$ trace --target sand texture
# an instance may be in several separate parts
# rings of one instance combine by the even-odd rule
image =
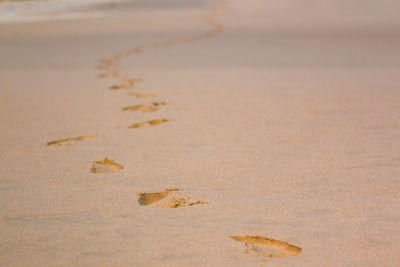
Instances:
[[[102,5],[102,12],[88,18],[82,15],[56,20],[32,15],[34,22],[23,21],[0,24],[0,141],[0,266],[399,266],[400,220],[400,21],[397,2],[386,0],[369,5],[354,1],[294,1],[229,0],[221,2],[197,0],[184,1],[138,0],[111,8],[108,14],[106,4]]]

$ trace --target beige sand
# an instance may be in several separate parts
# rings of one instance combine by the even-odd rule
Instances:
[[[0,266],[361,266],[399,266],[400,218],[399,198],[400,186],[400,90],[399,21],[390,9],[359,10],[357,5],[348,7],[342,0],[334,7],[320,6],[313,9],[290,5],[289,1],[227,1],[226,11],[209,6],[178,9],[143,8],[104,18],[23,24],[0,25],[1,139],[0,222]],[[122,108],[145,103],[131,93],[153,97],[152,101],[170,103],[153,112],[123,112]],[[106,157],[124,168],[117,172],[92,173],[93,162]],[[151,193],[143,199],[158,199],[148,205],[141,205],[141,197]],[[55,140],[57,144],[72,143],[67,146],[45,145]],[[171,203],[180,208],[165,208]],[[96,134],[96,138],[80,138]],[[170,192],[165,188],[180,188]]]

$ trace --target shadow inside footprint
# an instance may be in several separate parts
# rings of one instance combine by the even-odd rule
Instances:
[[[138,98],[155,98],[156,96],[155,94],[151,93],[139,93],[129,92],[129,95],[133,95]]]
[[[251,251],[258,255],[270,258],[271,257],[278,257],[295,256],[299,255],[303,250],[299,247],[295,246],[283,241],[276,240],[261,236],[232,236],[231,238],[235,240],[240,242],[244,242],[246,247],[245,253],[247,254]]]
[[[123,84],[114,85],[109,88],[113,90],[128,89],[133,88],[136,83],[141,82],[142,82],[142,79],[140,78],[128,78],[126,79],[125,79]]]
[[[164,106],[168,104],[165,102],[150,102],[152,103],[147,103],[136,105],[129,106],[122,108],[122,110],[127,111],[139,111],[139,110],[143,112],[153,112],[159,109],[160,106]]]
[[[140,205],[145,206],[149,205],[153,207],[160,208],[177,208],[187,206],[191,206],[199,204],[208,204],[207,202],[201,201],[189,202],[189,200],[181,195],[178,191],[180,189],[166,189],[165,191],[152,193],[139,193],[138,201]]]
[[[166,122],[171,121],[168,119],[155,119],[157,120],[152,120],[145,122],[139,123],[135,123],[127,127],[130,128],[144,128],[148,126],[154,126],[159,125]]]
[[[59,145],[57,146],[66,145],[71,145],[73,142],[96,137],[96,135],[89,135],[87,136],[81,136],[69,138],[62,139],[48,142],[47,144],[48,146],[53,145]]]
[[[106,71],[100,74],[99,75],[100,78],[114,77],[118,77],[119,76],[119,72],[116,70],[108,70],[110,71]]]
[[[91,170],[94,173],[107,173],[118,172],[122,170],[123,170],[123,166],[117,163],[112,159],[106,158],[103,159],[105,160],[93,162]]]

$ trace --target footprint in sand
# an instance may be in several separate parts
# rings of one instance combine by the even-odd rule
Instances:
[[[104,158],[104,160],[100,161],[95,161],[92,165],[91,171],[94,173],[107,173],[118,172],[122,170],[123,170],[123,166],[117,163],[112,159],[108,158]]]
[[[159,125],[166,122],[171,121],[168,119],[157,119],[155,120],[151,120],[146,122],[140,123],[135,123],[127,127],[130,128],[144,128],[148,126],[154,126]]]
[[[172,189],[167,189],[163,192],[149,193],[139,193],[138,201],[140,205],[145,206],[149,206],[159,208],[174,208],[185,207],[201,204],[208,204],[208,202],[200,201],[196,201],[192,202],[187,198],[183,197],[179,192],[179,189],[174,188]]]
[[[149,47],[149,48],[156,49],[167,47],[177,44],[181,43],[180,42],[180,39],[175,39],[177,40],[168,40],[163,42],[151,44]]]
[[[129,92],[129,95],[132,95],[138,98],[155,98],[156,96],[155,94],[151,93],[139,93]]]
[[[100,79],[101,78],[114,77],[118,77],[119,75],[119,74],[118,70],[107,70],[109,71],[105,71],[104,73],[99,74]]]
[[[125,89],[129,89],[134,87],[135,83],[142,82],[143,80],[139,78],[128,78],[123,82],[125,83],[116,85],[110,87],[110,89],[115,90]]]
[[[125,56],[122,54],[124,53],[118,53],[113,55],[109,58],[115,61],[120,59]]]
[[[59,145],[57,146],[66,145],[72,145],[73,142],[96,137],[96,135],[90,135],[86,136],[81,136],[70,138],[62,139],[54,141],[48,142],[47,144],[48,146],[53,145]]]
[[[101,70],[107,69],[115,65],[116,64],[115,60],[106,58],[105,59],[101,59],[100,62],[100,63],[97,68]]]
[[[152,102],[150,103],[144,103],[144,104],[128,106],[123,108],[122,110],[127,111],[139,111],[139,110],[143,112],[153,112],[159,109],[160,106],[164,106],[168,104],[165,102]]]
[[[137,48],[134,48],[128,51],[127,54],[137,54],[142,53],[144,49],[139,47],[135,47]]]
[[[121,53],[114,55],[108,58],[106,58],[100,59],[100,63],[97,67],[97,69],[102,70],[108,70],[109,72],[109,68],[115,66],[120,59],[124,56],[122,53]]]
[[[216,20],[220,15],[222,12],[226,10],[227,6],[225,5],[219,5],[218,7],[206,15],[204,19],[204,22],[213,28],[213,29],[204,33],[203,36],[208,37],[212,37],[218,34],[223,32],[225,30],[225,26],[221,23]]]
[[[245,253],[253,252],[260,256],[270,258],[275,257],[297,256],[302,252],[302,248],[289,244],[289,243],[261,236],[232,236],[231,238],[235,240],[240,242],[244,242],[246,247]]]

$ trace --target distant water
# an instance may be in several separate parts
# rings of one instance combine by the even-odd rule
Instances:
[[[103,16],[110,12],[117,11],[121,12],[132,9],[147,8],[174,8],[197,7],[205,6],[210,1],[204,0],[0,0],[0,23],[14,22],[26,22],[46,20],[55,20],[94,17]]]

